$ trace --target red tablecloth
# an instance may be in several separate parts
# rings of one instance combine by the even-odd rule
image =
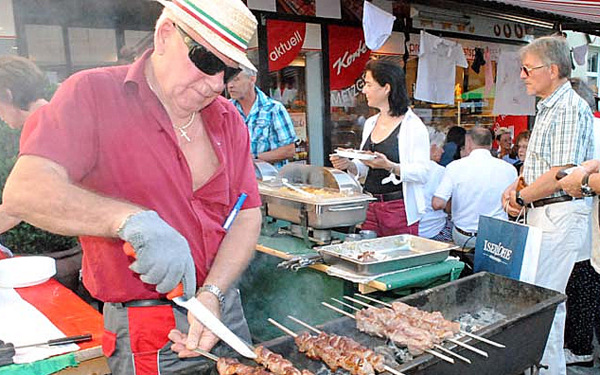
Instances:
[[[102,342],[103,326],[103,322],[102,315],[92,307],[67,288],[54,279],[50,279],[46,283],[24,288],[15,289],[22,298],[34,306],[42,313],[67,336],[79,335],[88,333],[92,333],[92,340],[87,342],[78,343],[81,349],[85,349],[100,346]]]

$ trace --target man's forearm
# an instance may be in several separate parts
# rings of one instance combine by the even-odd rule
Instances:
[[[588,181],[588,185],[590,186],[592,190],[598,194],[600,191],[600,173],[594,173],[592,174],[591,174]]]
[[[253,256],[260,231],[262,217],[259,208],[241,210],[229,231],[223,240],[204,284],[211,284],[219,287],[224,292],[239,278],[248,265]]]
[[[268,162],[272,163],[293,158],[295,151],[295,146],[293,143],[278,148],[273,150],[258,154],[258,159]]]
[[[441,198],[437,197],[434,196],[432,199],[431,204],[434,211],[446,209],[447,205],[447,201]]]
[[[554,167],[542,175],[530,185],[520,191],[520,195],[523,200],[528,203],[544,198],[562,189],[561,188],[556,179],[556,173],[561,170],[569,166],[560,166],[558,167]]]
[[[14,217],[10,216],[4,212],[3,211],[3,210],[0,205],[0,234],[1,234],[11,229],[17,225],[22,221]]]
[[[18,160],[6,183],[3,195],[3,205],[7,214],[18,220],[22,220],[45,230],[59,234],[73,236],[84,235],[108,237],[116,237],[116,231],[125,218],[131,214],[144,210],[135,205],[99,195],[81,188],[71,183],[64,168],[50,160],[34,156],[22,156]]]

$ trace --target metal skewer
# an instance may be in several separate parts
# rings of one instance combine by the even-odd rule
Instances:
[[[318,334],[322,333],[322,331],[290,315],[286,316],[295,322],[314,332]],[[395,375],[406,375],[402,373],[384,364],[384,369],[389,372]]]
[[[463,356],[453,352],[450,350],[438,344],[434,344],[434,348],[451,355],[467,363],[471,364],[473,362],[467,358]],[[356,311],[360,311],[361,310],[357,308],[342,301],[338,300],[334,298],[330,298],[333,300]]]
[[[507,347],[503,344],[499,343],[475,334],[465,331],[461,329],[460,332],[462,334],[470,337],[477,340],[499,348],[505,348]],[[383,305],[387,307],[392,307],[392,305],[388,303],[376,299],[371,297],[356,293],[354,295],[379,304]]]
[[[275,326],[291,337],[295,338],[298,336],[297,334],[281,324],[271,318],[268,318],[267,321]]]
[[[475,334],[465,331],[461,329],[460,332],[462,334],[468,336],[472,338],[488,344],[499,348],[506,348],[506,346],[500,343],[496,342]]]
[[[424,350],[424,351],[445,361],[453,364],[455,360],[451,358],[437,352],[433,350],[427,349]],[[353,319],[357,318],[352,314],[346,312],[325,302],[321,302],[321,304],[335,311],[343,314]]]
[[[216,362],[219,360],[219,357],[202,349],[197,348],[193,350],[205,357],[210,359]]]
[[[467,344],[457,340],[456,339],[448,338],[446,340],[459,346],[461,346],[478,354],[484,357],[488,358],[488,353],[484,351]]]

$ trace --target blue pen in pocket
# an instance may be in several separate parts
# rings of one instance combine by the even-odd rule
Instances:
[[[228,216],[223,225],[223,228],[227,231],[229,230],[232,224],[244,203],[247,197],[247,193],[241,193],[238,198],[234,206]]]

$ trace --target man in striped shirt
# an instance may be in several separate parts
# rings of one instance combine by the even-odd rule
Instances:
[[[270,163],[279,168],[286,164],[288,159],[293,158],[295,151],[295,144],[296,136],[293,123],[285,107],[279,102],[270,98],[255,85],[256,79],[256,72],[247,69],[243,70],[226,85],[232,102],[236,107],[249,129],[253,157]]]
[[[589,105],[575,93],[568,80],[571,72],[571,62],[568,44],[563,37],[542,37],[521,49],[522,70],[521,75],[529,94],[540,97],[535,123],[530,139],[523,170],[523,176],[526,187],[517,192],[517,181],[503,193],[503,203],[509,203],[508,213],[516,217],[524,206],[527,210],[527,224],[543,229],[542,243],[535,284],[564,293],[569,276],[580,252],[584,248],[589,230],[590,208],[583,199],[575,199],[563,193],[556,179],[557,172],[568,167],[577,165],[593,157],[593,119]],[[548,370],[541,370],[541,374],[567,374],[563,348],[565,316],[565,303],[558,306],[541,363],[549,366]]]

